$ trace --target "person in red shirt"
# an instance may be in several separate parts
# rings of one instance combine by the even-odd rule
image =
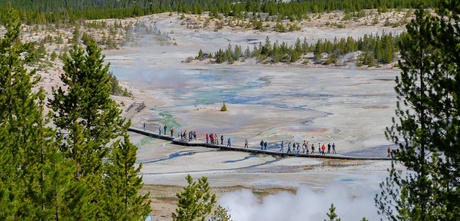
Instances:
[[[324,144],[323,144],[321,148],[322,150],[322,155],[325,155],[325,150],[326,148]]]
[[[208,143],[209,137],[207,133],[206,136],[206,143]]]

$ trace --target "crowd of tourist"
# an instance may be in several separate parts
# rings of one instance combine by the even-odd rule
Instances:
[[[302,146],[300,142],[290,141],[286,141],[286,143],[283,139],[279,144],[276,143],[273,145],[275,148],[280,147],[279,152],[285,152],[289,154],[291,153],[296,154],[314,154],[315,152],[319,154],[325,155],[326,154],[336,154],[336,147],[335,143],[330,144],[332,143],[324,144],[318,143],[318,149],[316,150],[314,142],[310,145],[308,141],[304,140],[302,144]],[[261,140],[259,144],[260,144],[260,149],[263,150],[268,150],[269,145],[267,141]],[[242,148],[249,148],[248,140],[246,139],[244,142],[244,147]],[[285,146],[287,146],[287,148],[285,151]]]
[[[178,133],[178,138],[179,136],[181,140],[189,140],[187,141],[197,140],[197,135],[196,131],[189,131],[187,134],[187,130],[183,130],[185,131],[180,131],[179,135]]]
[[[283,140],[278,144],[276,143],[271,146],[280,147],[279,152],[285,152],[288,154],[315,154],[315,153],[323,155],[330,154],[336,154],[336,148],[335,143],[323,143],[319,143],[316,150],[315,144],[308,141],[304,140],[302,144],[300,142],[292,141],[287,141]],[[224,145],[224,135],[219,136],[214,133],[205,134],[206,143],[216,145]],[[188,131],[184,130],[179,132],[177,136],[182,140],[192,141],[193,140],[197,140],[197,135],[196,131]],[[159,126],[158,131],[158,135],[166,135],[168,127],[167,125],[162,126],[164,127]],[[268,142],[261,139],[260,144],[260,150],[268,150]],[[229,136],[227,139],[227,146],[230,147],[232,146],[232,141]],[[245,139],[243,148],[249,148],[249,143],[247,139]],[[174,137],[174,130],[172,127],[169,132],[171,137]],[[146,127],[145,122],[143,126],[145,132]],[[285,144],[288,147],[285,151]]]
[[[224,137],[222,134],[220,137],[220,144],[219,141],[219,136],[217,134],[211,133],[205,135],[206,143],[208,143],[216,145],[224,145]],[[231,147],[232,144],[231,139],[229,136],[227,139],[227,146],[230,147]]]
[[[314,154],[315,152],[315,147],[314,143],[311,143],[311,147],[308,141],[304,140],[302,145],[301,146],[300,142],[291,141],[287,141],[287,149],[286,153],[303,154]],[[328,143],[327,146],[327,153],[326,150],[326,145],[324,142],[321,146],[321,143],[318,143],[318,149],[317,153],[320,154],[325,155],[326,153],[329,154],[331,153],[336,154],[336,148],[335,143]],[[285,144],[283,139],[280,144],[280,148],[279,152],[284,152],[284,146]]]

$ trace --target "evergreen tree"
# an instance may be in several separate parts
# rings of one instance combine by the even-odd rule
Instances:
[[[220,111],[224,112],[227,111],[227,107],[226,106],[225,101],[224,101],[222,106],[220,110]]]
[[[393,126],[387,129],[387,137],[400,147],[393,152],[394,162],[391,167],[389,176],[385,182],[381,184],[382,193],[376,197],[376,203],[381,213],[390,220],[457,220],[460,213],[458,202],[460,200],[458,167],[459,163],[459,113],[459,67],[460,61],[457,50],[452,50],[460,41],[458,34],[459,28],[454,24],[459,21],[457,12],[460,7],[458,1],[446,1],[446,7],[438,11],[438,16],[434,17],[421,7],[417,10],[415,19],[407,25],[407,34],[401,43],[401,60],[398,64],[402,70],[400,78],[396,79],[397,86],[395,88],[398,98],[396,114],[400,121],[393,120]],[[395,168],[395,163],[400,163],[407,169],[407,173],[398,173]]]
[[[21,104],[12,102],[20,102],[17,91],[21,88],[13,88],[16,78],[20,84],[19,79],[26,78],[23,83],[30,84],[30,75],[33,73],[27,73],[23,66],[25,61],[20,59],[19,54],[27,50],[27,45],[19,44],[20,28],[21,24],[10,7],[5,17],[3,13],[1,18],[7,32],[0,40],[0,115],[1,119],[0,124],[0,160],[2,167],[0,171],[0,217],[2,220],[13,219],[19,211],[20,206],[20,202],[24,197],[22,189],[24,185],[20,182],[20,174],[16,173],[16,169],[20,166],[22,151],[22,147],[15,142],[15,138],[19,138],[21,136],[19,131],[14,131],[15,124],[15,118],[17,110],[13,109]]]
[[[80,183],[75,183],[73,173],[75,169],[72,161],[66,159],[64,153],[60,151],[58,144],[61,139],[59,139],[46,147],[48,148],[44,157],[47,161],[40,164],[43,167],[44,175],[42,180],[44,192],[41,196],[46,203],[41,205],[45,210],[43,214],[40,218],[42,220],[67,220],[74,219],[82,215],[75,209],[86,202],[84,185]]]
[[[202,49],[200,49],[197,57],[195,58],[201,60],[203,59],[203,53]]]
[[[211,212],[216,202],[216,195],[211,193],[209,184],[206,177],[198,178],[198,183],[194,181],[189,173],[186,178],[188,185],[187,187],[184,187],[184,191],[176,194],[179,199],[178,204],[177,202],[178,207],[175,213],[172,214],[174,221],[183,221],[200,220],[204,221]]]
[[[103,165],[105,159],[118,159],[109,156],[110,143],[120,137],[125,135],[129,125],[120,115],[121,111],[117,108],[117,104],[110,97],[111,88],[110,83],[111,77],[108,71],[109,65],[104,65],[104,57],[93,38],[83,35],[84,49],[77,45],[63,58],[64,66],[64,72],[61,76],[61,80],[66,86],[65,90],[61,87],[52,89],[53,97],[50,101],[50,106],[54,112],[53,121],[59,130],[59,134],[66,135],[66,141],[61,148],[65,153],[67,157],[74,162],[74,177],[76,181],[83,185],[86,191],[80,204],[76,204],[76,210],[80,210],[77,217],[81,219],[102,219],[106,213],[106,205],[116,201],[106,195],[107,190],[104,186],[104,178],[107,178]],[[125,215],[133,217],[144,215],[134,208],[143,206],[145,202],[133,200],[129,209],[136,211]],[[140,187],[134,182],[125,188],[134,196]],[[119,211],[127,210],[126,205],[116,204],[123,207],[114,210]],[[118,154],[117,149],[111,154]]]
[[[302,44],[302,50],[303,54],[306,54],[310,52],[310,47],[307,41],[306,37],[305,36]]]
[[[110,97],[111,88],[110,83],[111,75],[108,73],[109,65],[104,65],[104,57],[95,42],[91,37],[86,37],[84,43],[87,48],[84,49],[75,44],[71,51],[63,57],[64,67],[64,72],[60,78],[67,87],[65,90],[61,87],[52,89],[53,99],[50,100],[50,105],[54,112],[53,120],[56,126],[60,129],[60,134],[68,133],[68,138],[66,144],[62,147],[67,153],[70,158],[75,160],[76,165],[75,178],[79,179],[89,174],[95,174],[101,172],[102,160],[107,157],[108,149],[108,143],[113,139],[119,136],[128,126],[120,116],[120,111],[117,107],[117,104]],[[79,148],[78,138],[82,134],[84,140]],[[81,133],[74,133],[78,130],[82,130]]]
[[[427,75],[430,75],[430,65],[428,48],[430,47],[429,42],[425,38],[429,32],[428,28],[429,24],[423,9],[419,9],[416,13],[416,19],[407,25],[408,36],[401,44],[401,60],[399,65],[402,70],[401,79],[397,78],[395,89],[398,95],[397,109],[396,113],[399,118],[399,123],[393,119],[394,125],[386,130],[387,137],[395,143],[399,145],[399,149],[394,151],[394,158],[396,162],[401,162],[410,171],[415,172],[404,177],[395,172],[394,164],[392,164],[390,175],[382,187],[384,191],[381,195],[378,202],[378,206],[383,214],[392,220],[402,219],[417,220],[434,220],[426,215],[425,211],[434,212],[428,208],[429,194],[429,179],[427,179],[429,162],[426,157],[427,153],[427,128],[428,124],[425,111],[429,102],[426,95],[427,79]],[[416,113],[412,114],[407,109],[413,108]],[[396,213],[392,212],[394,206]],[[399,141],[400,137],[404,140]]]
[[[323,45],[322,41],[318,39],[318,40],[315,46],[314,51],[314,58],[315,62],[320,62],[322,58],[322,54],[324,51]]]
[[[272,45],[270,40],[268,36],[267,36],[265,40],[265,42],[263,46],[262,48],[261,46],[261,54],[266,56],[271,54],[272,52]]]
[[[329,213],[327,213],[327,215],[329,219],[329,220],[326,221],[341,221],[342,220],[336,217],[338,217],[336,213],[335,214],[335,209],[336,209],[332,203],[329,209]],[[325,221],[327,220],[323,220]]]
[[[225,54],[222,49],[219,49],[215,54],[215,58],[217,63],[219,64],[224,62],[225,60],[226,62],[225,58]]]
[[[300,41],[300,40],[301,39],[297,38],[295,43],[295,47],[294,45],[295,49],[294,50],[299,54],[303,53],[302,52],[302,47]]]
[[[54,138],[55,131],[45,125],[50,121],[43,115],[44,99],[44,91],[40,89],[34,92],[33,89],[39,81],[35,70],[29,71],[25,68],[33,59],[35,49],[33,42],[23,43],[19,41],[21,23],[17,14],[12,8],[8,8],[6,13],[1,18],[7,31],[4,37],[0,38],[0,154],[0,162],[2,166],[0,173],[0,220],[48,220],[59,219],[60,214],[65,214],[72,209],[65,204],[61,204],[63,198],[68,194],[69,188],[67,184],[72,177],[65,174],[68,166],[62,155],[58,150],[58,138]]]
[[[149,194],[141,196],[138,195],[138,191],[143,187],[142,177],[137,176],[141,169],[142,165],[136,168],[135,165],[137,151],[137,147],[131,143],[127,134],[125,134],[122,140],[117,140],[112,146],[112,152],[109,158],[109,162],[106,167],[106,177],[104,180],[104,185],[107,202],[105,205],[104,215],[107,220],[131,220],[136,221],[144,219],[150,211],[150,201],[148,201]]]
[[[237,45],[234,47],[233,58],[236,62],[237,61],[239,60],[242,54],[242,51],[241,46]]]
[[[392,62],[395,56],[395,47],[393,42],[393,38],[391,34],[390,35],[386,35],[382,36],[382,43],[384,51],[383,52],[382,62],[387,64]]]
[[[231,221],[231,215],[229,214],[227,209],[219,205],[218,205],[216,209],[214,211],[210,219],[210,221]]]
[[[460,191],[459,187],[460,171],[457,166],[460,165],[459,129],[460,121],[459,117],[460,103],[459,97],[460,93],[460,57],[458,51],[458,47],[460,44],[460,38],[458,35],[460,28],[458,25],[460,21],[459,13],[460,9],[460,4],[458,1],[448,0],[442,2],[437,12],[438,16],[435,20],[439,26],[431,31],[435,39],[433,42],[436,48],[440,50],[438,54],[439,59],[434,61],[434,73],[440,76],[441,80],[436,82],[435,87],[437,96],[432,99],[436,102],[432,104],[438,111],[433,113],[435,119],[437,120],[435,125],[440,129],[435,130],[435,137],[442,156],[437,162],[437,169],[433,177],[435,181],[440,183],[438,194],[438,202],[443,202],[444,206],[440,212],[440,219],[445,220],[453,220],[458,219],[460,212],[460,205],[456,202],[460,202]]]
[[[81,38],[80,33],[80,27],[81,26],[77,25],[74,30],[72,39],[72,43],[75,44],[79,44],[80,36]]]
[[[290,62],[295,62],[299,59],[299,55],[297,51],[295,50],[294,49],[291,53],[290,60]]]

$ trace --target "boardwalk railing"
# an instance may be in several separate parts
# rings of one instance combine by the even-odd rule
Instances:
[[[139,112],[146,107],[145,103],[143,102],[141,103],[139,103],[137,108],[136,109],[137,112]]]
[[[138,106],[135,109],[135,111],[139,112],[146,107],[145,102],[133,102],[133,103],[129,105],[125,111],[128,112],[135,106]]]
[[[131,104],[127,107],[126,112],[130,112],[128,111],[133,107],[136,102],[135,102]]]

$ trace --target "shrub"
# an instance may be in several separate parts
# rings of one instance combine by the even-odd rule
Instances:
[[[221,111],[227,111],[226,105],[224,100],[223,105],[221,108]]]

